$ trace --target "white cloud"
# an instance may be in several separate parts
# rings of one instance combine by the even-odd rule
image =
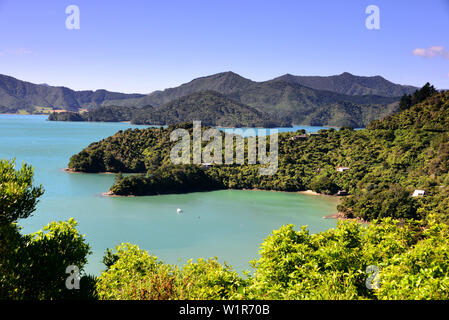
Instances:
[[[449,59],[449,51],[445,50],[443,46],[433,46],[426,49],[424,48],[417,48],[412,51],[413,55],[418,56],[429,58],[433,58],[438,56],[443,58],[445,59]]]
[[[15,55],[27,55],[32,53],[32,51],[24,48],[18,48],[20,49],[16,49],[14,52]]]
[[[33,53],[31,50],[24,48],[19,48],[15,49],[7,49],[0,51],[0,56],[14,55],[17,56],[29,55]]]

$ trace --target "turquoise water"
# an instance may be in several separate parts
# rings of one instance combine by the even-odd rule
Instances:
[[[93,251],[86,269],[88,273],[99,274],[104,268],[101,262],[105,250],[123,242],[131,242],[156,255],[167,263],[183,263],[190,259],[205,258],[217,256],[221,262],[225,261],[240,271],[249,268],[248,261],[257,257],[259,246],[272,230],[286,224],[308,225],[311,232],[318,232],[335,226],[335,220],[322,217],[335,212],[336,199],[332,198],[291,193],[231,190],[177,195],[131,198],[105,197],[100,194],[108,190],[114,179],[114,175],[102,174],[73,174],[62,171],[67,165],[70,156],[80,151],[92,142],[100,140],[127,128],[144,127],[120,123],[48,122],[45,116],[0,115],[0,158],[16,158],[19,164],[24,161],[35,166],[35,182],[44,185],[45,193],[32,217],[19,221],[24,233],[35,232],[51,221],[59,221],[74,217],[79,223],[79,230],[84,234]],[[183,213],[177,216],[176,209],[182,207]],[[311,132],[321,128],[307,127]]]

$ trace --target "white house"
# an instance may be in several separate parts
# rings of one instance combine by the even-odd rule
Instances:
[[[294,141],[299,140],[307,140],[308,136],[309,135],[304,134],[293,136],[289,139]]]
[[[335,169],[339,172],[343,172],[346,171],[350,169],[349,167],[339,166]]]
[[[415,190],[413,193],[412,197],[424,196],[425,195],[425,191],[423,190]]]

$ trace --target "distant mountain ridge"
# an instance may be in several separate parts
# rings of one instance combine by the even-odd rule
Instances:
[[[110,92],[105,90],[87,91],[77,91],[64,87],[56,87],[45,84],[35,84],[19,80],[10,76],[0,75],[0,112],[4,112],[2,109],[14,112],[23,109],[32,111],[36,107],[49,107],[76,111],[81,108],[93,108],[98,107],[105,103],[109,105],[108,101],[119,101],[125,99],[145,97],[141,94],[127,94],[114,92]]]
[[[212,90],[229,96],[253,106],[257,103],[250,98],[245,94],[248,90],[255,91],[261,91],[275,82],[282,82],[292,85],[298,85],[311,88],[309,89],[328,91],[341,94],[354,96],[361,95],[375,95],[384,97],[395,98],[400,97],[405,94],[413,93],[418,88],[411,86],[406,86],[395,84],[379,76],[371,77],[363,77],[357,76],[347,73],[335,76],[323,77],[307,77],[295,76],[288,74],[271,80],[260,82],[255,82],[230,71],[198,78],[174,88],[169,88],[162,91],[155,91],[139,99],[134,99],[122,102],[126,104],[129,103],[133,105],[147,105],[160,106],[174,99],[191,94],[196,92]],[[113,102],[117,104],[118,100]]]
[[[405,94],[410,94],[417,90],[417,87],[395,84],[387,80],[380,76],[367,77],[363,76],[356,76],[346,72],[339,75],[329,76],[296,76],[289,74],[273,79],[275,81],[285,81],[291,83],[295,83],[315,89],[335,92],[348,95],[376,95],[388,97],[399,97]]]
[[[347,125],[360,127],[364,126],[372,120],[381,118],[395,111],[399,97],[395,97],[376,95],[366,95],[360,96],[343,94],[330,91],[314,89],[291,81],[276,79],[263,82],[256,82],[245,78],[233,72],[226,72],[198,78],[174,88],[170,88],[162,91],[156,91],[142,98],[122,101],[113,101],[114,105],[137,106],[151,105],[155,107],[160,107],[171,101],[197,92],[208,91],[216,91],[236,101],[286,120],[295,124],[306,124],[343,126]],[[326,114],[325,119],[320,118],[320,114]],[[409,87],[404,92],[413,91]]]
[[[54,107],[71,111],[76,111],[82,108],[91,109],[108,106],[139,108],[147,106],[153,106],[147,112],[158,112],[163,119],[162,109],[173,101],[200,92],[216,92],[237,103],[250,107],[284,121],[296,124],[304,124],[346,126],[364,126],[372,120],[381,118],[390,114],[396,110],[400,95],[414,91],[414,87],[394,84],[381,77],[360,77],[345,73],[341,75],[328,77],[302,77],[287,75],[264,82],[258,82],[247,79],[233,72],[225,72],[198,78],[177,87],[153,92],[147,95],[110,92],[105,90],[89,91],[74,91],[68,88],[37,85],[0,75],[0,112],[13,112],[21,108],[46,107]],[[193,98],[202,100],[198,95]],[[189,103],[193,103],[193,99],[189,99]]]

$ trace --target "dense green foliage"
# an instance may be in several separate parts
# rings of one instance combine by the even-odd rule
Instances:
[[[191,260],[182,268],[162,263],[158,258],[140,249],[135,245],[123,244],[116,247],[115,258],[115,263],[109,266],[107,270],[102,273],[98,279],[96,288],[100,299],[109,299],[157,300],[180,299],[225,299],[230,297],[231,292],[235,291],[243,281],[229,266],[219,264],[215,258],[206,260],[200,259],[194,264]]]
[[[154,128],[146,130],[133,130],[119,131],[115,135],[98,142],[93,143],[81,152],[71,157],[69,164],[69,168],[77,171],[86,172],[117,172],[132,173],[145,172],[149,169],[169,160],[169,153],[162,153],[166,150],[166,146],[170,144],[170,139],[165,129],[159,128]]]
[[[417,90],[412,94],[414,95],[408,94],[404,94],[401,99],[399,105],[399,110],[401,111],[409,109],[410,107],[423,101],[429,97],[437,92],[438,91],[434,88],[435,87],[430,85],[430,83],[426,83],[423,88]]]
[[[133,195],[137,196],[182,193],[204,191],[208,191],[225,188],[221,184],[206,173],[206,169],[192,165],[185,165],[181,166],[163,166],[152,171],[150,171],[147,175],[129,176],[120,179],[111,187],[110,192],[115,195]]]
[[[15,170],[15,161],[9,161],[0,159],[0,223],[10,223],[25,218],[29,217],[34,210],[39,198],[43,193],[44,191],[42,186],[33,187],[33,168],[30,166],[23,163],[21,168],[19,170]]]
[[[69,290],[66,288],[65,281],[67,279],[66,268],[71,265],[75,265],[82,271],[84,266],[87,262],[87,256],[90,252],[90,246],[84,241],[84,236],[79,234],[76,228],[77,222],[70,218],[67,222],[51,222],[41,230],[35,233],[23,236],[22,243],[17,249],[10,262],[15,266],[11,270],[13,279],[14,291],[11,293],[10,298],[17,299],[47,299],[80,298],[80,292],[76,290]],[[81,293],[90,295],[93,293],[85,291]],[[89,281],[87,276],[84,281]]]
[[[71,265],[77,266],[81,272],[87,261],[86,257],[90,252],[89,246],[85,241],[84,236],[79,234],[76,228],[77,223],[72,218],[65,222],[52,222],[36,233],[23,235],[20,232],[20,228],[17,224],[18,219],[27,218],[34,210],[39,197],[44,193],[41,186],[33,187],[33,169],[24,163],[21,169],[15,170],[13,161],[0,160],[0,295],[0,299],[50,299],[73,298],[93,298],[95,294],[94,287],[96,281],[92,277],[84,276],[81,280],[82,290],[68,290],[65,285],[65,280],[67,279],[66,268]]]
[[[388,218],[381,221],[374,221],[366,227],[354,222],[340,222],[337,227],[317,234],[310,234],[304,226],[298,232],[290,224],[273,232],[261,245],[260,258],[251,262],[254,269],[245,280],[226,265],[221,266],[216,260],[200,260],[196,263],[190,261],[181,268],[163,263],[153,256],[133,245],[123,244],[116,249],[114,262],[100,276],[97,283],[97,289],[100,299],[449,299],[449,226],[433,221],[425,226],[417,222],[402,223]],[[367,267],[377,268],[379,274],[372,274]]]
[[[381,299],[447,299],[449,295],[447,288],[449,279],[448,246],[448,225],[432,222],[424,228],[418,223],[410,222],[403,224],[388,218],[382,221],[373,221],[367,228],[357,223],[340,222],[337,227],[318,234],[311,234],[304,228],[296,232],[290,224],[275,231],[263,243],[260,252],[261,258],[254,262],[255,273],[249,286],[246,297],[252,298],[283,299],[364,299],[368,298]],[[376,266],[379,270],[378,281],[379,289],[369,290],[365,284],[369,275],[366,271],[368,266]]]

